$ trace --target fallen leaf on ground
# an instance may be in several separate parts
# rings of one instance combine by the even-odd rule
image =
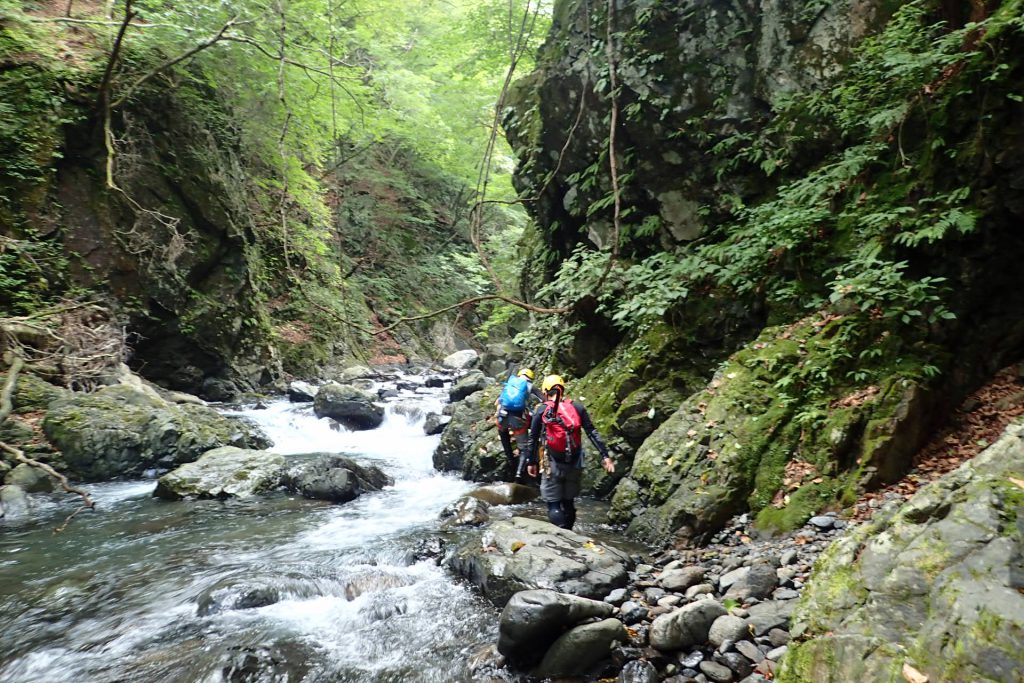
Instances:
[[[511,544],[511,550],[513,553],[517,552],[526,545],[524,542],[516,541]]]

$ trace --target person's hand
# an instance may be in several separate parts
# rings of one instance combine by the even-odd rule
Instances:
[[[537,465],[533,464],[528,464],[526,470],[527,468],[527,474],[531,477],[537,477]]]
[[[609,473],[614,473],[615,469],[615,464],[613,460],[609,456],[605,456],[602,460],[602,467]]]

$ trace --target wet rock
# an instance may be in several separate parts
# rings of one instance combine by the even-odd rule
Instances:
[[[604,597],[612,590],[626,585],[629,556],[615,549],[595,543],[590,539],[541,521],[514,516],[511,520],[496,521],[487,527],[483,537],[489,542],[473,539],[462,545],[447,562],[450,568],[479,587],[485,596],[500,607],[516,592],[533,588],[548,587],[564,593],[599,599]]]
[[[406,559],[406,564],[413,564],[421,561],[430,560],[439,565],[445,554],[447,545],[443,539],[435,536],[419,540],[407,554]]]
[[[280,484],[284,471],[284,457],[273,452],[241,449],[230,445],[208,451],[195,462],[186,464],[162,476],[158,481],[154,496],[171,500],[186,498],[224,498],[247,497],[271,490]]]
[[[428,413],[424,421],[423,429],[425,434],[430,435],[434,435],[442,433],[446,425],[451,421],[450,417],[439,415],[435,413]]]
[[[482,372],[474,370],[469,373],[456,382],[454,386],[449,390],[449,402],[454,403],[459,402],[474,393],[485,389],[489,384],[488,380]]]
[[[640,603],[632,601],[625,601],[620,608],[620,615],[623,621],[628,625],[633,625],[639,623],[648,617],[648,608]]]
[[[651,646],[662,651],[683,649],[696,644],[702,644],[707,641],[711,626],[717,618],[726,614],[724,606],[714,600],[701,600],[680,608],[669,614],[658,617],[651,625],[650,638]]]
[[[317,387],[307,382],[301,381],[291,381],[288,386],[287,395],[290,401],[296,403],[313,402],[318,391]]]
[[[314,411],[317,417],[329,417],[351,429],[363,430],[375,428],[383,422],[384,409],[375,403],[376,396],[353,386],[330,383],[321,387],[314,400]]]
[[[765,656],[755,644],[746,640],[742,640],[736,643],[735,648],[742,655],[755,664],[765,659]]]
[[[639,660],[627,663],[622,669],[618,678],[618,683],[657,683],[658,679],[658,671],[650,662]]]
[[[539,677],[560,677],[584,675],[600,662],[609,658],[611,646],[617,642],[626,642],[627,636],[624,625],[618,619],[608,618],[597,622],[576,626],[557,638],[547,651],[533,673]]]
[[[28,498],[24,490],[19,486],[11,484],[0,486],[0,515],[6,522],[25,519],[30,516],[30,506]]]
[[[748,659],[738,652],[726,652],[716,656],[716,661],[721,664],[728,667],[734,674],[733,678],[743,678],[749,675],[753,672],[754,666]]]
[[[428,377],[424,382],[424,386],[430,388],[443,388],[443,387],[447,380],[445,378],[437,377]]]
[[[481,499],[470,496],[464,496],[454,503],[444,508],[440,514],[441,518],[445,520],[442,526],[443,530],[458,526],[480,526],[490,520],[489,510],[491,505]]]
[[[197,616],[206,616],[230,610],[241,610],[257,608],[273,604],[279,601],[281,596],[277,587],[268,583],[261,583],[246,585],[237,585],[234,579],[219,582],[212,587],[204,591],[197,600]]]
[[[394,480],[376,466],[361,464],[350,458],[332,454],[304,454],[292,458],[307,458],[311,460],[291,466],[282,476],[282,483],[288,490],[310,499],[325,500],[337,503],[348,502],[369,491],[377,491],[394,484]]]
[[[51,404],[42,425],[47,437],[62,453],[72,475],[86,481],[104,480],[120,476],[138,476],[152,468],[171,468],[194,461],[203,453],[222,446],[258,449],[268,447],[270,442],[262,432],[247,421],[223,416],[207,406],[170,403],[150,387],[122,384],[103,388],[91,394],[72,394]]]
[[[221,674],[223,683],[259,683],[273,681],[297,681],[304,680],[310,670],[309,662],[313,660],[315,654],[305,646],[295,642],[280,642],[265,646],[239,647],[230,657],[229,661],[222,668]]]
[[[515,483],[503,483],[480,487],[468,493],[468,496],[482,500],[491,505],[511,505],[529,502],[536,499],[539,495],[538,489]]]
[[[592,617],[607,618],[615,609],[606,603],[548,590],[539,589],[518,592],[511,597],[503,609],[499,623],[498,651],[521,667],[528,667],[541,660],[550,644],[566,629]]]

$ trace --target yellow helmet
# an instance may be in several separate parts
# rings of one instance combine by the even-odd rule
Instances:
[[[533,382],[535,376],[533,370],[529,368],[523,368],[516,374],[519,376],[524,376]]]
[[[549,375],[544,378],[542,385],[542,390],[544,393],[548,393],[557,386],[562,388],[563,392],[565,387],[565,380],[559,375]]]

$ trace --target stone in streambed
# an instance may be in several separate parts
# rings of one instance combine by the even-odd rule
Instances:
[[[609,617],[614,611],[613,606],[598,601],[548,590],[523,590],[510,597],[501,614],[499,626],[498,651],[520,666],[529,666],[540,660],[551,643],[567,628],[593,617]]]
[[[284,471],[284,456],[267,451],[249,450],[227,446],[207,451],[195,462],[186,464],[162,476],[158,481],[154,496],[171,500],[186,498],[234,498],[247,497],[268,491],[279,485]]]

